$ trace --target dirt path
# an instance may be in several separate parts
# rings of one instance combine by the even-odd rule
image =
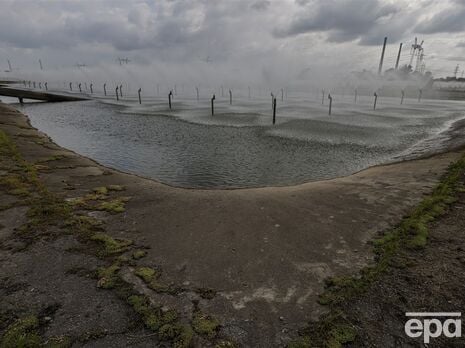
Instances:
[[[433,188],[450,163],[458,159],[462,153],[453,151],[431,158],[372,168],[348,177],[290,187],[222,191],[177,189],[145,179],[111,170],[57,146],[30,126],[25,116],[8,107],[0,105],[0,128],[16,146],[18,154],[2,153],[0,204],[0,261],[2,265],[0,333],[18,318],[31,314],[38,318],[37,331],[43,341],[51,337],[79,345],[96,346],[125,345],[152,346],[160,339],[170,345],[174,342],[180,346],[188,340],[199,346],[234,343],[239,346],[282,346],[294,338],[298,329],[307,321],[317,319],[326,309],[316,302],[327,277],[352,274],[372,261],[373,255],[369,240],[396,223]],[[159,334],[137,339],[132,337],[149,334],[152,330]]]

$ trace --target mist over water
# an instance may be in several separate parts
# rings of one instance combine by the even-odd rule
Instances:
[[[333,94],[333,115],[328,115],[328,102],[325,98],[323,106],[321,92],[275,91],[278,102],[276,125],[272,125],[271,94],[254,88],[250,99],[247,88],[233,91],[233,102],[231,106],[227,89],[218,87],[215,103],[215,115],[211,116],[210,97],[202,92],[198,101],[195,90],[180,86],[173,100],[173,110],[169,110],[167,96],[143,95],[143,103],[139,104],[137,95],[123,90],[123,100],[118,101],[112,96],[104,97],[101,91],[94,91],[93,101],[53,104],[36,103],[26,104],[23,109],[30,117],[33,125],[48,134],[59,144],[114,168],[148,177],[175,186],[205,188],[232,188],[291,185],[315,180],[328,179],[351,174],[369,166],[440,151],[448,145],[447,131],[457,121],[464,118],[463,103],[450,101],[405,99],[404,104],[400,105],[399,98],[379,97],[377,109],[373,111],[373,97],[360,95],[355,105],[353,94]]]

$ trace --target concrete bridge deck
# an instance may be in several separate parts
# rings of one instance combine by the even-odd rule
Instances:
[[[78,97],[66,95],[56,94],[47,92],[27,90],[15,88],[0,86],[0,96],[14,97],[19,99],[19,103],[23,103],[23,99],[42,100],[40,101],[55,102],[78,101],[89,100],[83,97]]]

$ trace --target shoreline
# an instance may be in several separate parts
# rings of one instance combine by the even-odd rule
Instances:
[[[274,188],[279,189],[289,187],[298,187],[304,185],[321,183],[346,178],[374,168],[393,165],[407,161],[422,159],[426,159],[441,154],[453,151],[459,151],[465,147],[465,141],[459,141],[464,137],[460,133],[465,127],[465,118],[463,119],[449,121],[440,132],[425,139],[419,141],[406,150],[394,155],[389,159],[385,159],[384,162],[373,164],[346,174],[342,173],[333,177],[325,178],[308,179],[292,183],[261,184],[253,185],[234,186],[230,185],[222,186],[221,185],[208,187],[184,184],[177,185],[175,182],[171,183],[147,174],[142,174],[135,171],[127,171],[123,168],[118,168],[114,166],[101,163],[96,159],[67,148],[63,144],[63,148],[85,158],[93,161],[98,165],[124,174],[133,175],[137,177],[155,182],[175,189],[196,190],[232,191],[233,190],[246,190],[267,189]],[[431,146],[425,149],[420,149],[419,155],[415,150],[418,144],[434,142],[432,141],[439,141],[442,145],[431,150]],[[202,126],[208,126],[203,124],[176,117],[180,122]],[[447,139],[443,139],[446,135],[451,136]],[[21,108],[18,109],[14,106],[10,106],[20,111]],[[34,128],[29,120],[29,126]],[[47,135],[52,142],[54,139]],[[169,117],[166,115],[159,115],[162,117]],[[294,141],[300,141],[298,138]],[[459,126],[455,127],[456,123]]]
[[[346,177],[291,186],[228,190],[211,190],[176,188],[158,182],[104,167],[96,162],[56,145],[29,124],[26,116],[0,104],[0,129],[6,132],[17,145],[26,160],[40,166],[39,177],[50,190],[68,199],[80,199],[97,187],[121,186],[125,197],[132,197],[125,203],[123,212],[115,214],[92,210],[85,213],[101,218],[105,223],[106,230],[114,237],[129,239],[148,251],[142,263],[163,269],[163,275],[168,281],[189,288],[215,289],[214,299],[199,299],[202,310],[209,313],[221,322],[225,335],[229,332],[241,346],[253,346],[259,344],[274,346],[288,342],[304,322],[317,319],[324,310],[316,301],[327,277],[351,274],[372,262],[373,254],[368,242],[388,228],[393,226],[433,188],[450,163],[458,159],[464,151],[456,150],[426,158],[372,167]],[[190,317],[189,290],[169,297],[145,288],[145,293],[155,301],[178,304],[181,314]],[[15,234],[15,224],[5,227],[0,233],[11,236]],[[70,257],[64,250],[63,257]]]

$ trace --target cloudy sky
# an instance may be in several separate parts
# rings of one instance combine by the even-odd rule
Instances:
[[[376,70],[384,36],[388,37],[385,68],[394,65],[399,43],[403,42],[405,46],[402,62],[408,64],[410,47],[415,36],[424,41],[426,67],[437,75],[451,75],[457,63],[461,65],[460,72],[465,68],[465,0],[219,0],[64,0],[60,1],[22,0],[0,0],[0,66],[2,71],[8,68],[7,59],[11,61],[16,69],[23,71],[38,68],[38,58],[42,59],[45,68],[54,69],[84,63],[90,66],[114,64],[117,57],[128,57],[134,65],[167,64],[184,68],[198,64],[228,67],[232,70],[262,69],[262,75],[278,70],[292,77],[300,72],[313,69],[329,71],[368,69]]]

